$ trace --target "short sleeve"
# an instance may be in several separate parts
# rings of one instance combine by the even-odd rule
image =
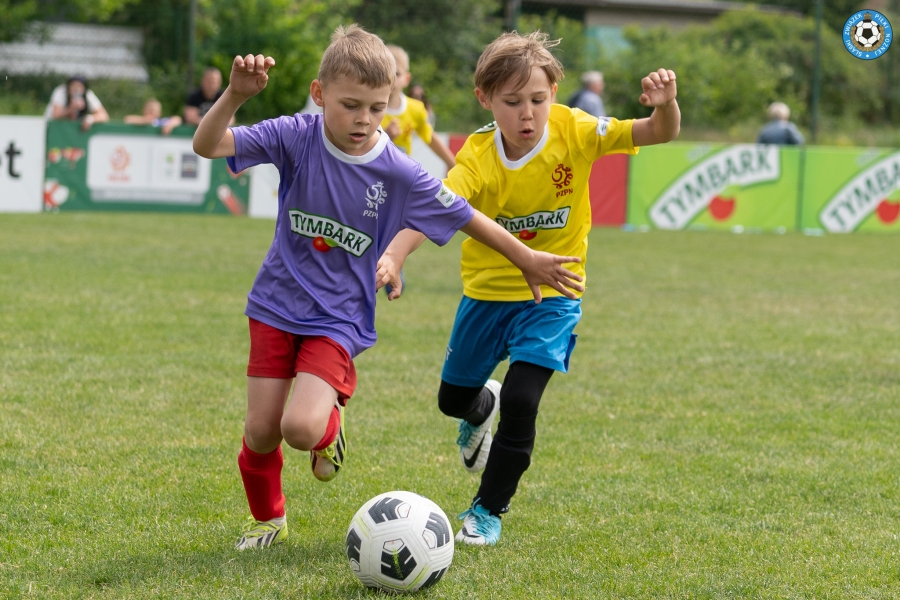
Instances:
[[[303,118],[286,116],[260,122],[250,127],[231,127],[235,142],[235,155],[226,159],[233,172],[238,172],[253,166],[266,163],[274,164],[281,172],[290,160],[293,151],[309,127]]]
[[[437,245],[445,245],[457,231],[469,223],[474,215],[474,210],[465,199],[457,195],[419,166],[416,171],[415,179],[408,195],[402,227],[412,229],[422,233]]]
[[[573,111],[574,125],[579,145],[586,159],[593,161],[607,154],[637,154],[637,149],[633,144],[632,129],[634,120],[620,120],[610,117],[594,117],[581,111]]]
[[[456,165],[450,169],[444,182],[447,187],[455,193],[467,199],[472,199],[478,196],[483,186],[483,178],[468,141],[456,155]]]
[[[66,89],[64,85],[57,86],[52,92],[50,100],[45,110],[45,114],[44,115],[46,119],[51,119],[54,105],[64,107],[66,104]]]
[[[88,90],[85,96],[86,107],[88,112],[91,113],[95,112],[101,108],[102,108],[102,104],[99,99],[92,90]]]

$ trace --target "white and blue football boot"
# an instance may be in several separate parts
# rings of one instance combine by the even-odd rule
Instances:
[[[490,380],[484,385],[493,397],[493,407],[487,419],[480,425],[476,426],[464,420],[459,423],[457,443],[460,448],[460,457],[465,469],[470,472],[478,472],[484,469],[488,458],[492,441],[491,429],[499,408],[501,383],[495,380]]]
[[[472,545],[495,545],[499,539],[502,527],[502,523],[500,517],[492,515],[487,509],[483,507],[475,500],[470,508],[458,516],[464,522],[454,541]]]

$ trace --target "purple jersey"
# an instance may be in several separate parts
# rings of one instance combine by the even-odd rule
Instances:
[[[302,335],[326,336],[342,345],[352,358],[375,343],[375,274],[378,260],[398,231],[407,228],[419,231],[441,246],[472,219],[473,209],[464,199],[456,197],[389,141],[388,136],[382,131],[375,147],[363,157],[345,154],[325,138],[322,115],[299,114],[261,122],[253,127],[233,127],[236,152],[227,162],[234,173],[261,163],[272,163],[280,170],[279,209],[273,242],[249,294],[245,315],[284,331]]]

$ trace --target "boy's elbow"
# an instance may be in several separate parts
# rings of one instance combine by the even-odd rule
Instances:
[[[192,144],[193,149],[194,153],[201,157],[209,159],[213,158],[212,153],[209,148],[195,137]]]

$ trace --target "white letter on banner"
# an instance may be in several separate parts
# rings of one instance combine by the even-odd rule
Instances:
[[[661,229],[682,229],[698,214],[707,207],[714,197],[731,185],[744,186],[778,179],[780,175],[780,152],[778,146],[768,145],[742,144],[728,147],[693,167],[681,176],[658,197],[650,209],[649,216],[654,225]]]
[[[872,213],[882,201],[900,186],[900,151],[883,159],[856,176],[831,198],[819,215],[819,220],[827,231],[834,233],[846,233],[854,231],[862,221]]]

